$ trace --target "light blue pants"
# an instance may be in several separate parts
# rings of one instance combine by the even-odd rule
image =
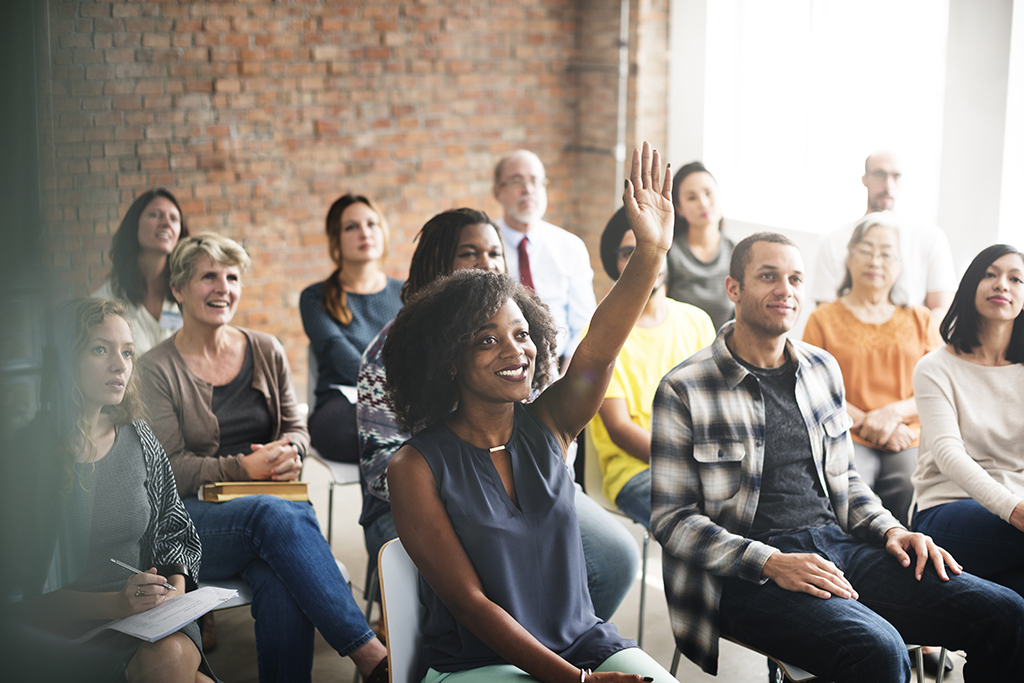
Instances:
[[[487,681],[487,683],[525,683],[534,682],[538,680],[511,664],[501,664],[482,667],[454,673],[442,673],[430,668],[421,683],[456,683],[474,681]],[[629,648],[613,654],[598,667],[595,672],[616,672],[631,673],[653,678],[655,683],[677,683],[676,679],[644,651],[638,648]]]

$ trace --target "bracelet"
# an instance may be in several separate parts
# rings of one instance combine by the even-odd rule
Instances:
[[[582,683],[586,680],[587,676],[592,675],[592,670],[580,668],[581,675],[580,679],[581,683]]]

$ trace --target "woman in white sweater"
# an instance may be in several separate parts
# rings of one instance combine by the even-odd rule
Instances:
[[[914,475],[915,499],[912,527],[929,535],[958,559],[968,571],[1006,586],[1024,596],[1024,420],[1020,419],[1024,400],[1024,254],[1009,245],[994,245],[982,251],[969,266],[939,331],[947,345],[928,354],[915,366],[914,387],[922,428],[918,464]]]

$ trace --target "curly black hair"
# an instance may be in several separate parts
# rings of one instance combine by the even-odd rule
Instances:
[[[511,298],[522,310],[537,350],[532,388],[536,390],[546,387],[551,379],[551,370],[556,348],[557,327],[547,307],[539,298],[509,276],[470,268],[439,278],[424,288],[402,308],[392,325],[382,350],[382,358],[386,371],[386,391],[398,424],[406,433],[413,434],[447,416],[457,405],[458,389],[450,373],[464,354],[473,335]]]

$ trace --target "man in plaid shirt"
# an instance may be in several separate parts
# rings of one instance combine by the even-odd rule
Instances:
[[[757,233],[736,245],[726,286],[737,319],[722,328],[713,344],[667,373],[654,400],[652,432],[652,531],[663,548],[665,586],[675,638],[681,651],[708,673],[716,674],[720,633],[833,681],[910,681],[910,661],[904,642],[941,644],[970,654],[964,681],[1024,680],[1024,600],[1016,592],[964,573],[953,558],[924,535],[908,532],[883,506],[855,470],[841,374],[835,359],[822,350],[785,338],[797,320],[805,291],[801,253],[789,239],[776,233]]]

